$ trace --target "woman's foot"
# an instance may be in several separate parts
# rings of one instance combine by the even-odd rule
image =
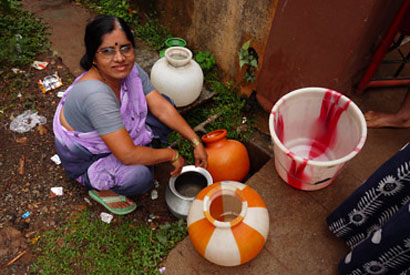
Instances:
[[[111,212],[118,215],[122,215],[130,213],[136,209],[136,205],[133,201],[126,197],[118,194],[110,190],[103,190],[99,191],[95,190],[90,190],[89,195],[95,200],[101,204],[107,209]]]
[[[372,128],[392,127],[395,128],[406,128],[410,127],[410,116],[406,113],[402,112],[394,113],[388,114],[390,113],[384,113],[372,111],[370,111],[364,114],[367,123],[367,127]]]

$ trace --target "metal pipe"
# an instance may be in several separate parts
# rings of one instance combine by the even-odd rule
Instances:
[[[395,35],[403,17],[410,3],[410,0],[405,0],[400,9],[393,22],[386,35],[377,49],[375,53],[372,58],[372,60],[368,67],[357,88],[356,91],[357,94],[362,94],[365,89],[369,87],[369,83],[371,78],[379,66],[392,42]]]

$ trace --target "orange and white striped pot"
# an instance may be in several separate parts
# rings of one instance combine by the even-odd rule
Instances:
[[[266,241],[269,229],[269,215],[265,203],[255,190],[244,184],[233,181],[222,181],[208,186],[200,192],[192,203],[188,213],[187,221],[188,227],[188,232],[193,245],[202,256],[213,263],[224,266],[234,266],[242,264],[249,261],[259,254]]]

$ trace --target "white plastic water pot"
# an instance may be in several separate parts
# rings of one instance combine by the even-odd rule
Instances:
[[[361,149],[365,142],[367,134],[367,128],[364,116],[355,103],[345,96],[337,92],[324,88],[310,87],[293,91],[285,95],[276,102],[271,111],[269,119],[269,127],[275,155],[275,168],[282,179],[290,185],[298,189],[310,191],[322,189],[334,181],[337,175],[348,161],[352,159]]]
[[[203,87],[203,73],[201,68],[197,62],[192,59],[192,53],[189,49],[182,47],[170,47],[165,52],[165,57],[161,58],[153,65],[150,76],[152,84],[159,92],[168,96],[172,99],[177,107],[184,107],[194,102],[199,96]]]

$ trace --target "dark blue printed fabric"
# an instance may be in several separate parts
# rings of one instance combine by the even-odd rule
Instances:
[[[352,250],[339,264],[339,270],[340,274],[360,275],[369,274],[410,274],[410,145],[408,144],[386,162],[338,207],[327,218],[329,229],[338,237],[342,238]]]

